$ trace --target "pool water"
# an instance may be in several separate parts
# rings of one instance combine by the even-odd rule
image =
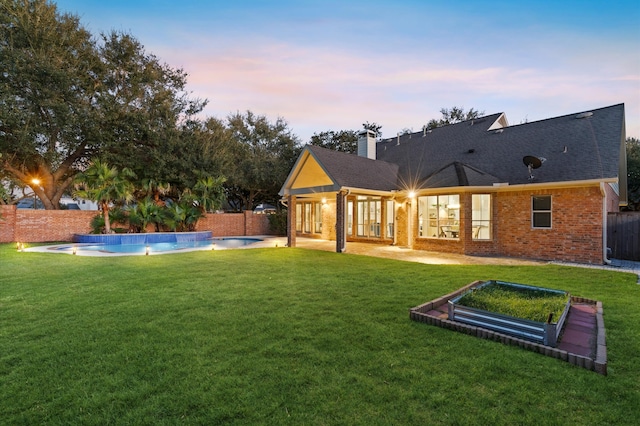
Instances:
[[[162,242],[134,244],[83,244],[65,245],[50,247],[51,250],[70,253],[75,252],[79,254],[92,252],[99,253],[124,254],[153,254],[176,252],[183,250],[211,250],[230,249],[237,248],[263,241],[262,239],[256,238],[216,238],[207,240],[193,241],[169,242]]]

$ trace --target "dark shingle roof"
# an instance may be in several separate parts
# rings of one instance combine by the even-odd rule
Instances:
[[[383,140],[377,144],[377,159],[399,165],[398,188],[433,188],[437,187],[489,185],[504,182],[511,184],[555,182],[614,178],[618,176],[621,141],[624,137],[624,104],[592,110],[585,118],[577,118],[578,114],[574,114],[487,131],[502,114],[495,114],[483,118],[434,129],[428,133],[421,132],[402,136],[398,139]],[[523,161],[523,157],[529,155],[546,158],[541,168],[534,170],[534,179],[530,181],[528,170]]]
[[[373,160],[355,155],[311,145],[306,146],[321,164],[331,179],[341,187],[348,187],[375,190],[389,191],[397,188],[396,184],[398,172],[398,165],[378,160]]]

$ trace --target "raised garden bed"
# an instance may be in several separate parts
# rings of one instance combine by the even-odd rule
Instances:
[[[548,346],[555,347],[570,307],[570,296],[567,292],[520,284],[497,281],[487,281],[475,287],[448,301],[448,319],[492,330],[534,342],[541,343]]]
[[[567,362],[573,365],[605,375],[607,371],[606,333],[604,323],[602,302],[576,296],[570,296],[571,306],[565,322],[564,328],[570,327],[575,335],[575,326],[584,329],[586,322],[594,321],[594,327],[592,332],[584,332],[582,337],[573,336],[573,339],[567,339],[566,331],[562,334],[560,343],[555,347],[490,329],[449,319],[448,315],[449,301],[454,299],[474,288],[486,283],[486,281],[475,281],[452,292],[409,309],[409,315],[412,320],[475,336],[479,338],[491,340],[518,347]],[[581,315],[586,312],[590,312],[591,318],[586,318]]]

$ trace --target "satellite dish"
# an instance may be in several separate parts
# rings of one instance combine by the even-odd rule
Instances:
[[[523,157],[523,162],[526,166],[531,168],[534,169],[541,167],[543,160],[540,158],[533,156],[527,156]]]
[[[528,169],[529,173],[529,179],[533,181],[534,177],[531,170],[535,169],[540,168],[542,164],[547,160],[544,157],[526,156],[524,157],[523,158],[523,162]]]

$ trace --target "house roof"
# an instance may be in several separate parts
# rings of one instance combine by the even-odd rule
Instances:
[[[507,127],[503,112],[451,125],[383,140],[376,143],[376,160],[310,145],[305,148],[282,188],[280,194],[293,193],[294,187],[300,195],[317,184],[317,189],[305,192],[334,191],[340,188],[354,188],[383,191],[471,186],[491,186],[495,184],[525,184],[599,180],[613,182],[621,175],[620,167],[624,168],[624,103],[611,106]],[[542,159],[542,166],[530,172],[523,160],[526,155]]]
[[[399,165],[399,186],[418,188],[430,188],[456,186],[479,186],[496,183],[520,184],[613,179],[618,178],[621,146],[624,142],[624,105],[620,104],[577,114],[573,114],[512,126],[489,130],[503,114],[496,114],[435,129],[429,132],[420,132],[381,141],[377,145],[377,158]],[[530,179],[529,170],[522,160],[526,155],[545,159],[542,166],[532,172],[534,178]],[[454,178],[453,170],[471,171],[468,182]]]
[[[310,145],[306,147],[324,167],[327,173],[338,186],[342,187],[359,188],[364,189],[388,191],[396,189],[396,184],[399,166],[395,164],[380,160],[373,160],[368,158],[340,152],[316,146]]]

